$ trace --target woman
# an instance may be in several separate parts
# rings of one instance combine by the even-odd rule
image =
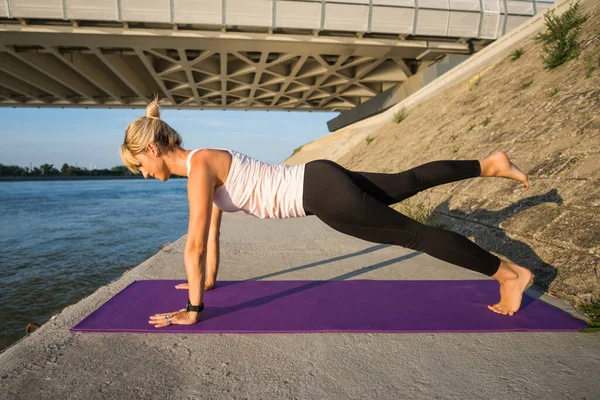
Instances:
[[[529,185],[527,177],[500,152],[479,161],[436,161],[396,174],[374,173],[350,171],[332,161],[318,160],[295,166],[266,164],[235,151],[220,149],[184,150],[181,146],[182,140],[178,133],[159,118],[159,106],[156,98],[146,109],[146,116],[138,119],[127,127],[121,154],[124,164],[133,172],[165,181],[173,174],[188,177],[189,224],[184,253],[184,260],[188,283],[176,287],[189,290],[188,307],[176,312],[151,316],[149,323],[158,328],[174,324],[189,325],[199,321],[203,305],[204,291],[212,288],[216,281],[218,261],[218,239],[222,211],[232,212],[240,210],[260,218],[288,218],[314,215],[336,230],[372,242],[398,245],[416,250],[465,268],[483,273],[496,279],[500,285],[500,302],[487,307],[494,312],[512,316],[520,307],[522,294],[532,278],[531,272],[525,268],[500,259],[459,234],[421,224],[394,210],[390,206],[433,186],[479,176],[508,178],[521,182],[526,189]],[[207,273],[205,269],[207,255],[212,257]]]

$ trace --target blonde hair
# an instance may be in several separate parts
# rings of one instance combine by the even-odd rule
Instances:
[[[146,115],[137,119],[128,125],[125,131],[125,138],[120,150],[121,159],[126,167],[134,173],[139,173],[139,161],[135,159],[135,155],[145,152],[149,143],[153,142],[163,148],[171,149],[182,144],[182,138],[178,133],[164,121],[160,119],[160,108],[157,95],[152,102],[147,105],[146,110]]]

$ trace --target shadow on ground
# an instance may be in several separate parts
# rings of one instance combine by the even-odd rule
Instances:
[[[449,198],[435,208],[432,213],[432,218],[440,216],[451,224],[447,228],[470,238],[481,247],[489,251],[497,253],[514,262],[531,270],[534,274],[534,285],[546,292],[557,275],[557,270],[554,266],[547,263],[537,255],[530,245],[510,237],[500,228],[501,223],[528,209],[544,203],[554,203],[561,205],[563,200],[555,188],[544,194],[525,198],[501,210],[493,211],[481,209],[470,212],[465,212],[459,209],[450,209],[449,204],[452,197]]]

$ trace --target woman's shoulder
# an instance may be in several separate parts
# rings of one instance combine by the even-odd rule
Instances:
[[[230,158],[231,151],[227,149],[211,148],[198,148],[200,149],[192,150],[195,153],[192,155],[191,160],[192,164],[207,162],[209,162],[225,158]]]
[[[232,150],[225,148],[204,148],[201,150],[206,150],[214,152],[222,151],[227,152],[231,152]]]
[[[210,173],[216,177],[219,183],[224,182],[228,174],[232,161],[232,156],[227,149],[204,148],[198,149],[192,157],[191,164],[191,171],[195,168],[204,168],[211,172]]]
[[[234,152],[228,149],[220,148],[199,148],[197,149],[191,150],[195,153],[191,156],[193,162],[196,158],[201,159],[211,158],[232,153]]]

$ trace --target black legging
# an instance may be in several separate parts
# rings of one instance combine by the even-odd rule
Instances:
[[[398,245],[419,251],[453,264],[491,276],[496,273],[501,262],[499,258],[483,249],[460,234],[422,224],[389,207],[426,189],[443,184],[479,176],[481,172],[479,161],[437,161],[428,163],[400,173],[376,173],[351,171],[330,160],[315,160],[308,163],[305,168],[303,203],[307,215],[314,215],[331,227],[340,232],[372,242]]]

